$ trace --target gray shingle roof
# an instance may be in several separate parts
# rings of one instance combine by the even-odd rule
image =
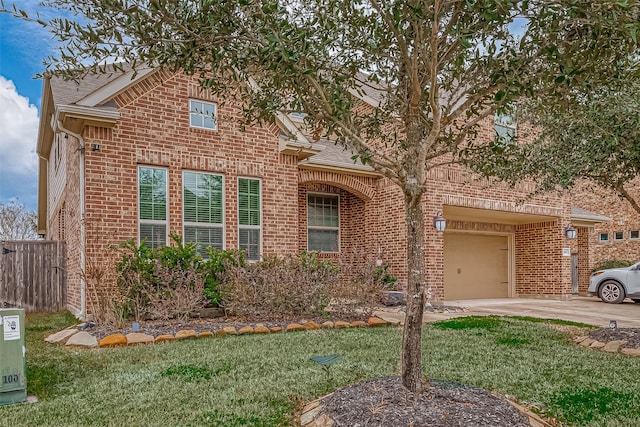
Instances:
[[[596,213],[581,208],[575,207],[571,207],[571,215],[572,219],[577,219],[590,221],[597,222],[605,222],[612,221],[612,219],[606,216]]]
[[[55,104],[61,104],[70,105],[75,103],[103,87],[113,80],[125,74],[134,75],[129,65],[124,65],[125,72],[117,70],[112,72],[93,74],[89,74],[83,77],[80,82],[66,81],[62,77],[52,76],[50,81],[53,98]]]

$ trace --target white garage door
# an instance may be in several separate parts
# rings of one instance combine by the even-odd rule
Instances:
[[[444,237],[444,263],[445,267],[444,288],[445,300],[473,299],[486,298],[504,298],[509,296],[509,261],[508,236],[455,233],[446,233]]]

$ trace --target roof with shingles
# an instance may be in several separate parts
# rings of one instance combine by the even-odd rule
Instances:
[[[51,76],[50,81],[53,99],[55,104],[71,105],[94,93],[117,78],[124,75],[130,75],[132,79],[134,72],[129,65],[123,64],[118,64],[125,70],[118,70],[108,71],[104,73],[91,73],[84,76],[78,81],[67,80],[58,76]]]
[[[323,149],[319,153],[305,160],[300,162],[300,166],[327,166],[371,172],[375,172],[372,167],[364,164],[358,159],[354,160],[351,158],[357,153],[352,147],[346,147],[327,139],[322,139],[313,145]]]

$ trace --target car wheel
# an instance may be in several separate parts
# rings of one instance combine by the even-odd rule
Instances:
[[[625,292],[623,287],[617,282],[610,280],[605,282],[600,286],[599,291],[599,296],[605,303],[609,303],[616,304],[620,303],[624,300],[625,296]]]

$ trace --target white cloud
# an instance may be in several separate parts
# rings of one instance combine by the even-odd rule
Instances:
[[[35,152],[39,120],[37,107],[29,103],[28,98],[20,95],[12,81],[0,76],[0,200],[17,198],[26,203],[31,199],[35,199],[35,193],[37,186],[37,156]]]

